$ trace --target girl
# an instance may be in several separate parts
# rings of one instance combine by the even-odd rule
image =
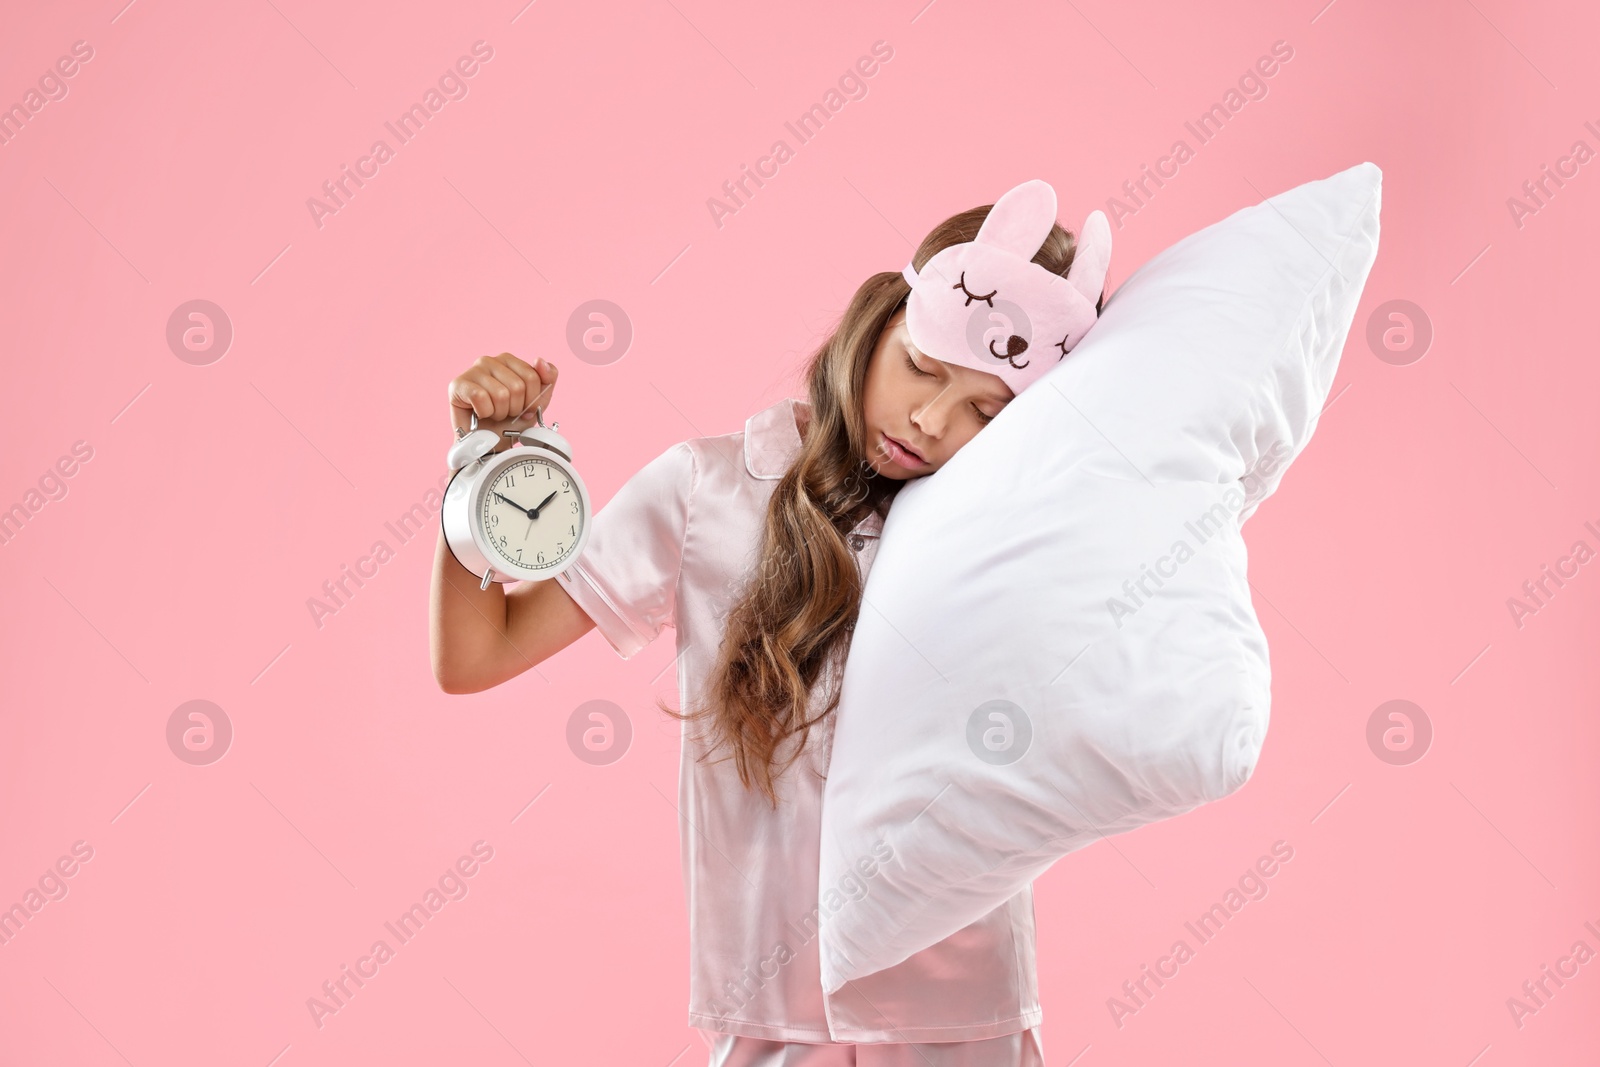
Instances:
[[[807,399],[787,398],[749,416],[742,431],[680,442],[649,461],[595,516],[585,551],[557,580],[484,589],[439,540],[431,596],[431,649],[435,678],[446,693],[473,693],[503,683],[597,628],[622,658],[632,657],[669,624],[676,630],[680,704],[683,724],[678,806],[691,936],[690,1024],[706,1032],[713,1067],[870,1065],[874,1067],[1043,1067],[1031,888],[935,946],[827,996],[822,992],[817,948],[819,813],[842,667],[885,515],[900,485],[938,470],[1008,404],[1017,377],[931,356],[912,341],[907,323],[910,276],[945,248],[973,242],[994,204],[949,217],[923,239],[907,272],[879,272],[865,282],[807,369]],[[503,354],[481,358],[449,384],[452,425],[461,432],[475,411],[481,428],[521,429],[536,404],[545,409],[559,374],[552,364]],[[1051,191],[1048,232],[1030,261],[1059,278],[1067,275],[1078,249],[1075,237],[1055,222]],[[871,891],[865,879],[838,887],[847,898]]]

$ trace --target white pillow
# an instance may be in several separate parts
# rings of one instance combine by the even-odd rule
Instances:
[[[1178,242],[1144,264],[1112,295],[1088,337],[938,471],[903,487],[886,518],[845,669],[822,813],[819,896],[839,906],[822,908],[821,957],[825,991],[898,963],[982,918],[1074,849],[1226,796],[1249,779],[1265,737],[1270,701],[1269,653],[1251,601],[1240,525],[1273,490],[1313,433],[1378,244],[1381,171],[1369,161],[1248,207]],[[875,867],[865,895],[841,901],[823,894],[864,864]]]

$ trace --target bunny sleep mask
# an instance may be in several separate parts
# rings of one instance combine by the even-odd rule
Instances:
[[[912,342],[920,351],[945,362],[970,367],[1000,376],[1016,395],[1061,361],[1097,321],[1095,306],[1104,288],[1111,251],[1111,231],[1104,212],[1092,211],[1078,234],[1075,255],[1065,278],[1032,262],[1056,220],[1057,197],[1050,184],[1035,178],[1010,189],[995,202],[973,241],[949,246],[931,257],[919,274],[909,262],[900,272],[911,287],[906,322]]]

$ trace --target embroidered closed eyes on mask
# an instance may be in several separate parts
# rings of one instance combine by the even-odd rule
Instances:
[[[1036,178],[1010,189],[996,201],[973,241],[946,247],[931,258],[918,273],[910,262],[900,272],[912,288],[908,299],[907,328],[915,348],[945,362],[970,367],[1000,376],[1015,396],[1060,362],[1098,320],[1095,306],[1104,288],[1111,254],[1111,231],[1104,212],[1092,211],[1078,234],[1075,256],[1065,278],[1032,262],[1056,220],[1056,194],[1049,184]]]

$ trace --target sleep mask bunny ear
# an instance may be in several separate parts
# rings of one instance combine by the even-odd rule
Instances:
[[[1031,261],[1056,221],[1056,195],[1050,184],[1034,178],[1010,189],[995,202],[973,241],[946,247],[929,259],[919,274],[910,263],[901,272],[912,290],[908,298],[907,327],[915,348],[939,360],[996,374],[1017,394],[1063,359],[1097,321],[1096,304],[1104,288],[1111,251],[1111,231],[1103,211],[1091,211],[1078,235],[1075,255],[1065,278]]]

